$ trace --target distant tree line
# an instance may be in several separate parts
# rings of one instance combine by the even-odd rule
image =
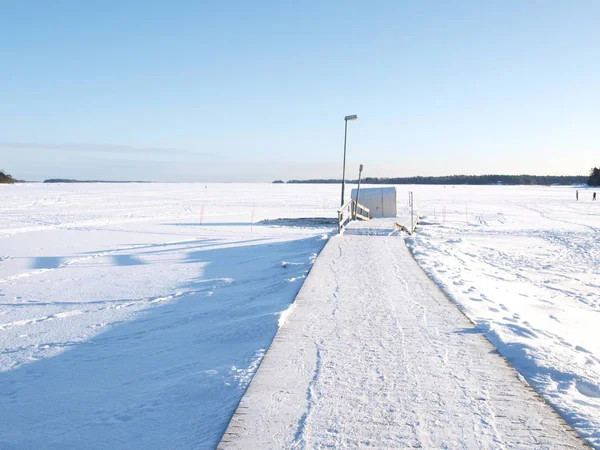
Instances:
[[[366,184],[419,184],[442,185],[495,185],[499,184],[504,185],[562,185],[585,184],[588,179],[586,176],[547,176],[525,175],[451,175],[453,176],[425,177],[421,176],[411,177],[394,177],[390,178],[374,177],[366,177],[361,181]],[[310,179],[308,180],[290,180],[286,183],[295,184],[326,184],[341,183],[341,179]],[[357,183],[357,180],[346,180],[350,183]]]
[[[600,168],[595,167],[590,170],[590,175],[588,179],[587,184],[590,186],[600,186]]]
[[[9,174],[6,174],[2,171],[0,171],[0,184],[11,184],[15,183],[16,180]]]
[[[47,179],[42,182],[45,183],[151,183],[146,181],[118,181],[96,180],[82,180],[68,179],[55,178],[51,179]]]

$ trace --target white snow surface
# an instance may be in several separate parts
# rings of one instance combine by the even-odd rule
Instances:
[[[251,222],[282,217],[334,217],[339,201],[339,185],[201,184],[26,184],[0,187],[0,448],[214,448],[279,326],[293,322],[296,308],[290,305],[327,238],[329,229],[295,227],[292,221],[260,226]],[[400,210],[408,211],[401,196],[411,189],[423,217],[417,236],[407,241],[418,262],[480,328],[537,391],[559,411],[591,444],[600,449],[599,247],[600,203],[591,203],[591,191],[579,188],[580,202],[575,202],[575,189],[555,187],[398,186]]]
[[[349,232],[332,238],[322,252],[295,302],[295,308],[279,331],[231,422],[219,448],[223,450],[280,448],[287,449],[362,448],[391,449],[423,448],[428,449],[549,449],[584,448],[583,442],[557,413],[530,388],[482,334],[436,286],[413,259],[402,238],[391,232],[394,219],[388,219],[388,236],[361,226],[359,235]]]
[[[215,447],[277,329],[280,313],[289,307],[331,230],[323,228],[282,227],[251,224],[264,218],[334,216],[339,191],[320,186],[293,187],[276,185],[155,184],[26,184],[0,187],[0,449],[69,448],[192,449]]]
[[[575,201],[575,189],[562,187],[487,187],[461,186],[451,187],[413,186],[415,201],[420,207],[422,219],[414,238],[409,238],[408,243],[416,259],[430,276],[486,335],[499,350],[539,393],[595,448],[600,447],[600,202],[592,202],[592,189],[579,189],[579,201]]]

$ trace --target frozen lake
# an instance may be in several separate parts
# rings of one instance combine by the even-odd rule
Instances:
[[[0,416],[0,448],[214,448],[278,327],[279,314],[288,308],[332,229],[327,224],[289,221],[259,222],[271,218],[334,217],[339,201],[339,185],[215,184],[31,184],[0,187]],[[600,449],[600,257],[600,205],[591,201],[591,191],[581,189],[578,203],[573,188],[551,187],[398,186],[401,211],[406,212],[409,189],[424,217],[416,237],[407,240],[418,262],[480,328],[521,373],[587,440]]]

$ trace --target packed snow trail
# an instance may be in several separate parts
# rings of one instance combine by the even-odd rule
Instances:
[[[441,292],[414,261],[402,239],[395,234],[369,236],[348,233],[331,239],[322,252],[299,294],[285,324],[279,330],[218,448],[224,449],[295,448],[301,449],[370,447],[379,448],[586,448],[585,444],[551,407],[532,390],[472,323]]]

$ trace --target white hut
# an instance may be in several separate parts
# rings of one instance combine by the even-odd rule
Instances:
[[[383,217],[395,217],[397,214],[397,196],[395,187],[369,188],[361,188],[359,193],[358,191],[358,203],[370,209],[370,215],[372,218]],[[357,189],[352,189],[351,194],[352,199],[356,201]]]

